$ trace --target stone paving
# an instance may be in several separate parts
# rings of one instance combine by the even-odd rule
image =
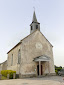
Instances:
[[[64,85],[64,79],[63,81],[64,77],[58,76],[50,76],[48,77],[37,78],[33,78],[19,79],[15,79],[11,80],[13,79],[9,80],[0,80],[0,85]]]

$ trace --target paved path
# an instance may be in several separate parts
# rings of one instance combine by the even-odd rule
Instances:
[[[50,77],[37,78],[30,78],[24,79],[20,79],[6,80],[0,80],[0,85],[64,85],[64,82],[63,77],[55,76],[48,76]]]

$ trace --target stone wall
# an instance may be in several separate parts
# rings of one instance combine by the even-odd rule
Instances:
[[[18,75],[20,72],[21,76],[21,77],[30,76],[30,75],[32,76],[36,75],[34,76],[37,76],[37,68],[38,62],[33,61],[34,59],[35,58],[39,56],[44,55],[44,54],[50,57],[51,58],[49,62],[42,62],[43,70],[42,68],[43,74],[51,73],[55,73],[54,67],[53,52],[52,47],[53,47],[49,42],[40,31],[36,30],[38,31],[36,31],[27,37],[25,38],[21,41],[22,43],[17,46],[12,50],[8,53],[8,57],[7,61],[8,59],[8,64],[7,69],[10,70],[15,70],[17,73]],[[18,52],[20,48],[21,52],[21,62],[22,63],[18,64]],[[13,63],[11,66],[11,57],[13,53]]]
[[[17,46],[12,50],[8,53],[8,57],[7,60],[8,64],[7,68],[8,70],[12,70],[16,71],[17,74],[19,74],[19,68],[20,70],[19,66],[20,66],[18,63],[18,54],[19,48],[21,51],[21,44],[20,44]],[[13,62],[11,66],[12,55],[13,53]]]
[[[0,64],[0,71],[3,70],[7,70],[7,60],[5,61],[4,62]]]
[[[7,59],[6,61],[2,63],[2,70],[7,70]]]
[[[2,69],[2,65],[0,63],[0,72]]]
[[[55,73],[54,66],[53,54],[52,50],[52,46],[46,38],[45,40],[45,38],[38,30],[32,34],[28,37],[22,41],[22,43],[21,47],[22,45],[21,50],[22,54],[21,55],[21,71],[20,69],[21,75],[26,75],[24,74],[28,75],[26,74],[32,74],[32,73],[37,75],[37,63],[33,61],[34,59],[35,58],[41,55],[45,55],[44,54],[50,57],[51,58],[48,64],[47,62],[43,64],[43,74],[47,73],[51,72],[49,73]],[[35,71],[36,68],[36,73]],[[47,72],[46,71],[47,69]]]

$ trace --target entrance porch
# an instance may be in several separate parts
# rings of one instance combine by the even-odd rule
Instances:
[[[46,56],[47,55],[44,55],[34,58],[34,61],[37,62],[38,62],[37,69],[37,73],[39,76],[43,75],[43,69],[42,62],[48,62],[48,63],[49,75],[50,73],[50,69],[49,65],[50,57]]]

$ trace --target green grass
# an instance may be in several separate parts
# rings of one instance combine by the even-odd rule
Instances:
[[[7,78],[3,76],[2,76],[1,80],[6,80]]]

